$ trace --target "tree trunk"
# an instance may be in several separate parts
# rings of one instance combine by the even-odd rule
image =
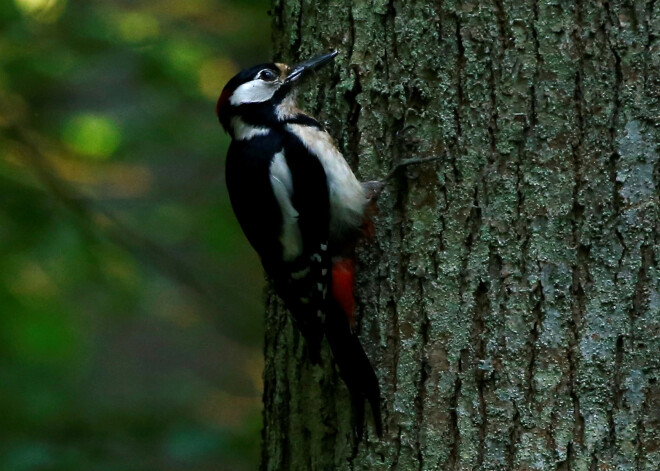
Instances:
[[[263,470],[660,470],[660,289],[659,196],[660,176],[660,1],[495,0],[491,2],[376,0],[372,2],[273,0],[276,58],[291,62],[336,47],[341,53],[331,70],[319,73],[302,97],[302,105],[325,123],[362,180],[379,179],[400,159],[444,155],[443,161],[402,171],[380,198],[374,237],[360,246],[357,287],[358,332],[379,377],[383,395],[384,437],[378,440],[369,422],[363,440],[353,441],[349,395],[334,369],[327,346],[322,367],[309,365],[301,340],[280,304],[270,295],[267,312]]]

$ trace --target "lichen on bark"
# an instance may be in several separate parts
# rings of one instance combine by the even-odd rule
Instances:
[[[359,334],[381,380],[386,436],[378,441],[369,425],[363,441],[353,441],[349,398],[326,349],[321,368],[309,365],[301,341],[281,305],[271,294],[267,307],[263,470],[660,470],[660,245],[658,240],[660,181],[660,5],[655,1],[570,2],[553,0],[431,1],[314,2],[307,0],[273,0],[275,59],[293,61],[336,47],[341,53],[332,69],[318,75],[300,96],[305,108],[323,121],[362,180],[382,178],[400,159],[444,154],[444,161],[403,171],[380,199],[374,238],[360,245],[357,286]]]

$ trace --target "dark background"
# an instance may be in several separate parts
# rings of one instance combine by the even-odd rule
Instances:
[[[215,102],[225,82],[241,68],[270,58],[268,1],[174,0],[107,1],[74,0],[2,0],[0,4],[0,470],[254,470],[258,464],[261,416],[262,275],[257,259],[244,240],[227,200],[223,171],[227,140],[214,115]]]

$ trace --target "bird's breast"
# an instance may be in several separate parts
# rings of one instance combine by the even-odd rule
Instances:
[[[361,225],[366,203],[366,196],[360,183],[341,153],[336,147],[331,136],[324,130],[316,127],[299,124],[288,124],[288,130],[300,140],[310,153],[319,159],[325,171],[329,190],[331,217],[331,232],[341,232],[348,230],[353,230]]]

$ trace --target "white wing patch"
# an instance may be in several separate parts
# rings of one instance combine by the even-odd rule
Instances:
[[[336,232],[342,232],[347,229],[351,230],[360,226],[367,201],[363,188],[353,173],[343,156],[335,146],[331,137],[326,131],[314,127],[298,124],[288,124],[289,130],[295,134],[308,149],[312,153],[318,157],[324,168],[327,177],[331,209],[331,229],[337,236]]]
[[[272,188],[281,210],[282,218],[282,231],[279,238],[283,248],[283,259],[290,262],[302,254],[302,238],[298,222],[298,218],[299,214],[293,206],[291,199],[293,192],[293,186],[291,173],[284,156],[284,149],[274,156],[270,166],[270,179]]]
[[[235,106],[247,103],[257,103],[267,101],[272,97],[279,87],[278,82],[268,82],[258,79],[243,84],[236,88],[230,98],[230,103]]]

